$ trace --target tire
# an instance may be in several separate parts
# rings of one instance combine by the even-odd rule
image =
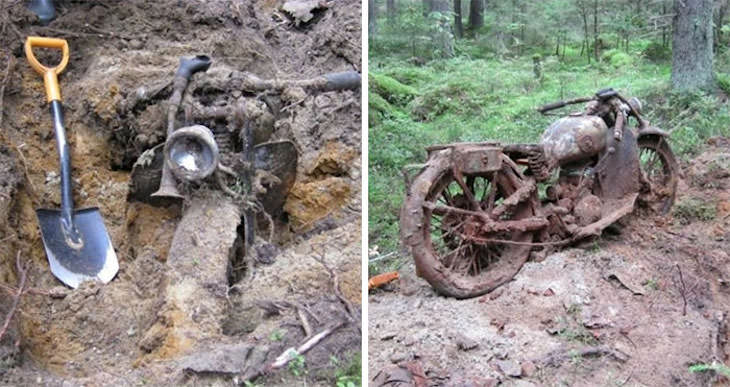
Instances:
[[[400,226],[402,240],[412,253],[418,275],[426,280],[441,294],[462,299],[482,295],[512,279],[529,257],[532,242],[536,231],[509,231],[491,235],[483,233],[473,215],[439,214],[423,204],[432,203],[441,203],[462,209],[473,209],[453,174],[449,149],[433,156],[409,188],[409,192],[401,212]],[[524,178],[518,171],[515,165],[506,155],[502,155],[502,168],[496,172],[477,174],[464,174],[464,180],[482,209],[492,208],[524,184]],[[524,200],[496,220],[520,220],[534,215],[533,200]],[[470,228],[481,236],[490,237],[490,242],[470,242],[464,238],[472,224],[478,226]],[[491,242],[495,240],[508,240],[517,244]]]
[[[680,172],[678,163],[665,137],[658,135],[645,135],[639,137],[638,142],[641,179],[643,186],[639,199],[642,205],[647,207],[652,211],[659,214],[667,214],[675,201]]]

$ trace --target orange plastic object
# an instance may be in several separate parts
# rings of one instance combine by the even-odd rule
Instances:
[[[67,65],[69,60],[69,47],[66,39],[39,37],[35,37],[31,36],[26,39],[25,46],[25,50],[26,56],[32,68],[37,72],[43,76],[46,93],[48,102],[55,100],[61,101],[61,96],[60,87],[58,81],[58,75],[63,72]],[[60,63],[54,67],[47,67],[43,65],[37,60],[32,51],[34,47],[49,48],[53,48],[62,50],[62,58]]]
[[[368,284],[368,290],[372,289],[377,288],[399,278],[399,273],[394,271],[395,272],[389,272],[380,274],[373,277],[369,279]]]

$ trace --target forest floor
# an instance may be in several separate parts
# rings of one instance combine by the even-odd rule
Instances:
[[[727,385],[730,381],[711,372],[690,372],[689,367],[696,364],[729,363],[728,307],[730,299],[730,139],[717,137],[709,140],[699,155],[682,163],[682,178],[675,207],[667,216],[646,216],[640,213],[632,214],[604,232],[603,237],[550,255],[540,262],[528,261],[511,282],[482,297],[460,300],[440,296],[423,280],[416,276],[413,263],[409,261],[400,267],[400,280],[370,294],[368,314],[369,385],[379,386],[391,377],[410,381],[411,385],[518,386],[678,386]]]
[[[361,230],[360,91],[307,95],[296,89],[281,97],[281,111],[268,122],[270,140],[289,139],[300,150],[296,181],[276,221],[274,244],[280,253],[246,265],[244,273],[184,297],[205,307],[185,314],[170,303],[178,278],[170,278],[171,265],[185,255],[188,245],[229,234],[241,239],[241,228],[219,231],[203,220],[218,210],[213,191],[200,188],[198,195],[210,195],[213,203],[199,220],[192,219],[196,232],[176,246],[176,227],[190,210],[189,204],[151,205],[128,198],[132,163],[144,151],[164,141],[166,101],[170,94],[169,84],[182,56],[209,55],[214,61],[208,72],[195,75],[188,89],[192,100],[215,103],[241,97],[241,90],[214,89],[234,71],[247,71],[265,79],[305,79],[331,72],[361,70],[361,1],[303,2],[311,6],[287,13],[285,1],[265,0],[248,3],[224,1],[189,2],[132,0],[121,2],[57,1],[58,18],[46,27],[39,26],[20,0],[0,4],[0,109],[0,315],[6,316],[17,298],[19,305],[0,343],[0,385],[92,386],[113,385],[230,385],[231,380],[265,367],[289,347],[297,347],[309,336],[333,327],[334,333],[280,371],[255,380],[266,385],[333,385],[336,381],[360,380]],[[66,113],[65,121],[72,155],[76,207],[99,207],[119,259],[119,275],[107,285],[85,284],[73,291],[62,286],[49,269],[34,210],[42,207],[59,208],[59,181],[55,142],[41,77],[28,66],[22,47],[27,35],[67,38],[71,49],[70,63],[60,79]],[[191,277],[203,276],[215,269],[225,273],[231,262],[215,268],[204,252],[186,265],[194,268]],[[18,298],[16,289],[22,273],[26,273],[26,291]],[[226,246],[215,246],[208,254],[219,255]],[[210,310],[223,310],[209,321]],[[59,59],[46,55],[41,59],[51,62]]]

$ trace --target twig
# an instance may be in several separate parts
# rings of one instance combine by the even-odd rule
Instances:
[[[288,348],[271,363],[251,373],[246,374],[240,379],[236,378],[234,382],[239,385],[242,385],[249,381],[286,366],[289,362],[297,357],[306,353],[323,340],[330,335],[347,324],[347,321],[343,321],[332,327],[325,329],[309,339],[296,348],[292,347]]]
[[[6,316],[4,324],[0,332],[0,341],[2,338],[5,334],[17,309],[22,294],[23,294],[26,281],[26,271],[22,264],[20,259],[21,253],[19,250],[16,257],[16,267],[18,272],[19,278],[18,292],[14,297],[13,303]]]
[[[397,253],[394,251],[371,259],[370,258],[368,262],[371,263],[379,261],[386,259],[391,256],[392,256]]]
[[[337,273],[330,267],[326,263],[324,258],[326,254],[322,251],[319,258],[314,256],[314,259],[322,265],[329,274],[332,279],[333,283],[333,290],[335,294],[338,298],[344,305],[348,314],[349,321],[355,321],[355,316],[354,309],[350,301],[345,298],[342,294],[339,285],[339,281]]]
[[[312,334],[312,329],[305,314],[303,309],[298,305],[296,306],[297,314],[301,322],[303,328],[305,332],[305,337],[310,337]]]
[[[581,357],[600,356],[609,356],[622,363],[626,362],[628,360],[629,356],[621,352],[605,346],[597,346],[595,347],[585,347],[578,350],[561,350],[553,351],[543,358],[534,361],[535,364],[539,364],[544,367],[549,366],[558,367],[563,362],[577,356]]]
[[[679,264],[676,264],[677,269],[679,273],[680,282],[681,284],[680,293],[683,299],[683,316],[686,316],[687,303],[686,292],[686,288],[685,284],[683,280],[683,275],[681,270]]]
[[[26,145],[24,143],[16,146],[15,147],[19,154],[22,161],[26,179],[28,182],[33,193],[37,192],[36,191],[35,187],[30,177],[28,170],[27,164],[28,164],[26,159],[21,149],[21,148]]]

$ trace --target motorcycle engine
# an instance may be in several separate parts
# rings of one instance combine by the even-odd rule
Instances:
[[[546,129],[542,136],[541,141],[546,159],[551,168],[580,160],[597,155],[604,150],[608,142],[609,131],[607,125],[599,116],[577,115],[564,117],[555,122]]]

